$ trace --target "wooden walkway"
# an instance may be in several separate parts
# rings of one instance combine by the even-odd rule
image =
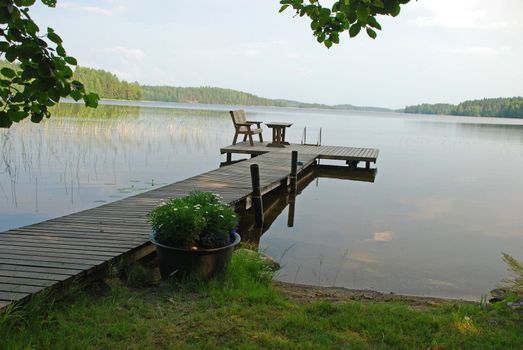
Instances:
[[[288,153],[295,150],[302,154],[315,155],[317,159],[343,160],[354,167],[360,162],[365,162],[367,168],[369,168],[371,163],[376,163],[379,153],[379,149],[367,148],[362,148],[335,146],[322,146],[308,145],[292,144],[284,148],[277,148],[267,147],[267,142],[257,142],[252,146],[247,142],[242,142],[235,145],[231,145],[220,149],[220,153],[229,155],[234,153],[241,154],[260,155],[268,152],[275,153]]]
[[[256,162],[259,166],[261,187],[264,194],[281,185],[287,185],[291,161],[291,150],[299,150],[299,161],[298,173],[312,164],[319,158],[341,159],[345,160],[349,157],[366,161],[376,160],[378,150],[329,148],[325,146],[317,147],[312,146],[290,147],[284,149],[264,148],[265,152],[259,151],[263,146],[257,145],[251,150],[260,155],[249,160],[232,164],[179,182],[131,197],[80,212],[0,233],[0,310],[13,302],[23,300],[34,294],[50,287],[55,288],[63,287],[75,280],[105,269],[113,263],[134,261],[151,253],[155,249],[149,244],[150,226],[147,220],[147,213],[165,199],[187,195],[193,190],[210,191],[221,195],[225,202],[238,207],[249,203],[251,192],[250,165]],[[236,145],[222,149],[228,150],[235,147],[241,151],[240,146]]]

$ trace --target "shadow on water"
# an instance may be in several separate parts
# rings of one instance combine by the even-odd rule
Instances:
[[[296,202],[303,191],[312,183],[321,178],[355,181],[374,182],[377,174],[377,169],[372,169],[352,168],[330,165],[316,165],[309,168],[304,172],[300,176],[297,183],[297,190],[294,194],[286,188],[280,188],[267,194],[263,198],[264,220],[262,227],[258,227],[255,222],[255,216],[253,208],[240,212],[240,216],[239,233],[243,240],[259,246],[260,240],[263,234],[269,230],[276,219],[288,208],[287,227],[294,227],[296,212]]]

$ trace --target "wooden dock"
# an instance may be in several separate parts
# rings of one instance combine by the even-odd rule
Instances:
[[[345,162],[352,167],[356,167],[359,162],[364,162],[366,167],[369,168],[371,163],[376,163],[379,153],[379,149],[367,148],[361,148],[337,146],[321,146],[311,145],[291,144],[284,148],[275,148],[267,147],[268,142],[257,142],[253,147],[247,142],[243,142],[232,145],[220,149],[220,153],[227,154],[228,161],[231,159],[231,155],[235,153],[240,154],[247,154],[254,156],[265,154],[268,152],[273,153],[288,153],[292,151],[297,151],[301,154],[315,155],[315,159],[319,159],[340,160]]]
[[[280,186],[287,186],[290,172],[291,150],[298,150],[298,174],[315,163],[317,159],[336,159],[346,161],[352,166],[363,160],[369,167],[370,162],[376,162],[378,150],[361,148],[291,145],[285,148],[269,148],[260,142],[251,147],[244,142],[221,149],[221,153],[237,153],[250,154],[254,158],[222,167],[163,187],[94,208],[35,224],[0,233],[0,310],[13,302],[25,300],[34,294],[46,289],[56,289],[67,286],[71,282],[106,270],[111,264],[132,262],[155,251],[149,242],[150,226],[147,220],[147,213],[164,200],[189,194],[193,190],[210,191],[221,195],[226,202],[239,208],[249,206],[251,193],[250,164],[259,164],[261,191],[265,194]]]

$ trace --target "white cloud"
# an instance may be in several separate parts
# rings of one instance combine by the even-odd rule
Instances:
[[[465,47],[454,49],[448,50],[453,53],[473,55],[486,56],[498,56],[510,53],[511,48],[507,46],[493,47],[482,46],[478,47]]]
[[[427,0],[419,3],[419,8],[428,15],[419,16],[413,20],[415,25],[422,27],[466,28],[469,29],[500,29],[509,27],[511,25],[506,20],[493,18],[491,13],[478,8],[485,8],[485,6],[479,6],[478,1],[473,1],[461,2],[453,0]]]
[[[382,231],[380,232],[376,232],[375,231],[373,240],[376,241],[384,242],[391,241],[394,237],[394,235],[392,231]]]
[[[69,9],[89,13],[102,15],[109,16],[122,11],[125,10],[125,6],[121,5],[115,1],[105,1],[106,6],[98,6],[86,5],[65,1],[60,1],[57,3],[57,7],[65,9]]]
[[[116,54],[120,56],[125,60],[134,61],[142,61],[144,57],[144,53],[141,49],[133,48],[129,48],[121,46],[115,46],[117,47],[105,48],[101,50],[103,52],[112,54]]]
[[[107,69],[122,79],[133,81],[139,79],[141,69],[141,65],[145,56],[144,52],[138,48],[129,48],[121,46],[116,46],[97,50],[105,55],[104,60],[106,63]]]

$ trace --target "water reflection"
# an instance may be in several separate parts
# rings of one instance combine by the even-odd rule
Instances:
[[[25,121],[7,130],[0,130],[0,231],[62,215],[112,201],[182,179],[213,168],[220,158],[217,150],[227,142],[228,137],[222,132],[230,122],[227,113],[214,111],[172,110],[126,106],[113,106],[101,105],[96,110],[86,108],[78,104],[62,104],[52,109],[53,117],[37,125]]]

